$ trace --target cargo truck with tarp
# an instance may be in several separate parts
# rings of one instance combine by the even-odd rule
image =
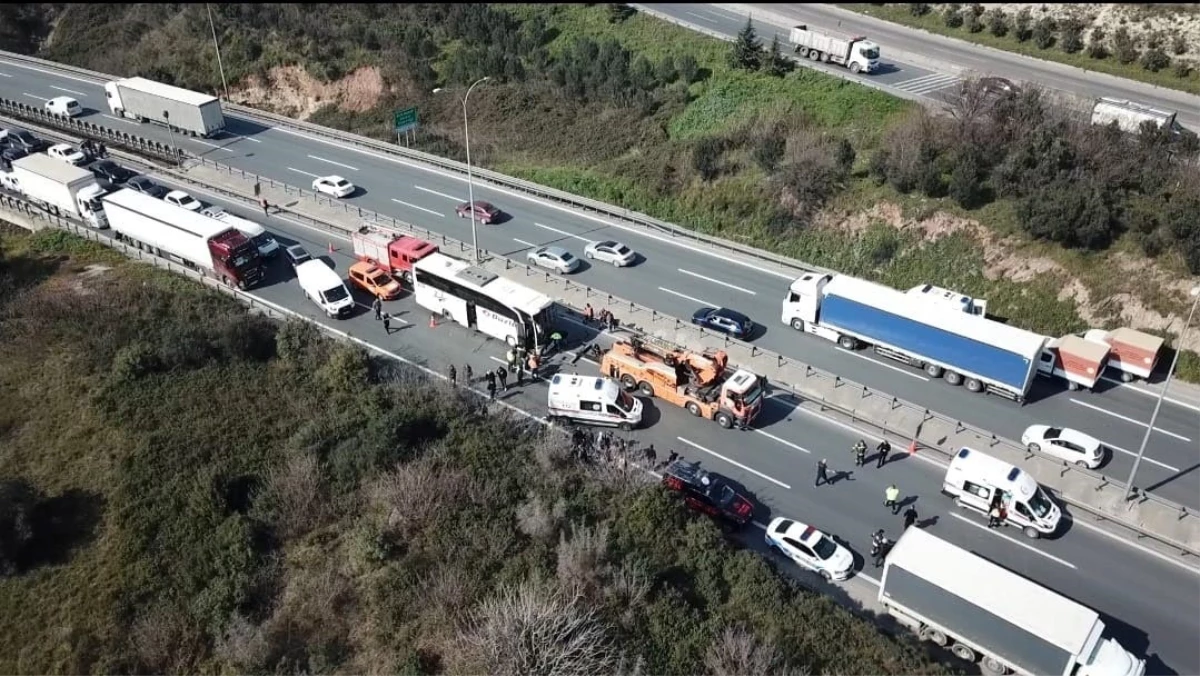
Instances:
[[[887,555],[877,601],[901,624],[913,630],[923,639],[948,648],[958,657],[971,663],[979,659],[983,674],[993,676],[1015,673],[1025,676],[1145,676],[1146,664],[1105,633],[1105,624],[1098,613],[1052,590],[918,528],[908,528]]]

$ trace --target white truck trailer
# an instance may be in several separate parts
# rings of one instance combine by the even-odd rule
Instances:
[[[12,174],[9,181],[29,200],[53,213],[78,219],[97,229],[108,228],[108,222],[100,199],[106,192],[90,171],[50,157],[43,153],[35,153],[12,162]]]
[[[258,285],[263,279],[262,260],[255,246],[243,235],[232,227],[213,219],[130,189],[123,189],[102,197],[110,224],[118,239],[160,256],[176,261],[221,281],[227,285],[247,289]]]
[[[1127,133],[1134,134],[1139,133],[1142,122],[1152,122],[1155,126],[1177,133],[1182,130],[1177,121],[1175,112],[1159,109],[1133,101],[1108,97],[1101,97],[1093,104],[1091,119],[1092,124],[1105,125],[1116,123],[1119,129]]]
[[[105,92],[112,114],[141,122],[150,121],[193,136],[210,137],[222,131],[226,127],[220,100],[212,96],[156,82],[144,78],[134,77],[105,83]]]
[[[857,74],[862,72],[871,73],[879,68],[880,47],[864,37],[841,37],[810,29],[805,25],[797,25],[791,29],[791,41],[794,45],[794,50],[801,58],[838,64],[848,68],[851,72]]]
[[[980,658],[983,674],[999,676],[1010,673],[1033,676],[1145,676],[1146,664],[1122,647],[1116,640],[1104,637],[1105,625],[1096,612],[1030,580],[918,528],[908,528],[887,556],[878,596],[879,602],[901,623],[937,645],[946,646],[959,658],[972,662]]]

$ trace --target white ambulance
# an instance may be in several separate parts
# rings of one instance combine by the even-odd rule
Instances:
[[[616,380],[601,377],[559,373],[552,377],[548,392],[548,418],[552,421],[576,422],[594,425],[617,427],[626,431],[631,430],[642,421],[643,403],[625,391]]]
[[[997,500],[1007,512],[1005,524],[1019,527],[1026,536],[1033,538],[1052,534],[1057,530],[1061,515],[1060,509],[1031,476],[1020,468],[971,448],[962,447],[950,462],[941,492],[955,499],[957,505],[987,515]]]

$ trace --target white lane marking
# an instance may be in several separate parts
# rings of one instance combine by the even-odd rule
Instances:
[[[136,125],[140,124],[135,121],[128,119],[107,114],[101,114],[102,117],[113,120],[126,123],[127,124]]]
[[[79,96],[87,96],[87,94],[83,92],[51,85],[50,88],[69,93],[78,95]]]
[[[1080,518],[1072,518],[1072,524],[1084,527],[1094,532],[1117,542],[1139,550],[1143,553],[1154,557],[1196,575],[1200,575],[1200,569],[1179,560],[1178,555],[1170,555],[1159,552],[1131,541],[1126,538],[1111,532]]]
[[[1172,472],[1179,472],[1182,470],[1145,456],[1143,456],[1143,461],[1160,466]],[[1103,446],[1119,452],[1124,453],[1132,457],[1136,457],[1136,453],[1114,445],[1110,443],[1101,441],[1101,445]]]
[[[5,73],[0,72],[0,77],[5,77],[10,78],[13,76],[12,75]]]
[[[689,11],[683,12],[688,15],[707,22],[709,23],[716,24],[716,21],[708,17]]]
[[[1070,401],[1076,404],[1119,419],[1126,421],[1144,428],[1149,427],[1149,424],[1105,409],[1082,401],[1071,397]],[[1192,442],[1190,438],[1156,427],[1155,431],[1165,435],[1179,439],[1185,442]]]
[[[1026,543],[1004,534],[997,530],[989,529],[984,525],[954,512],[950,512],[949,516],[953,517],[969,525],[982,530],[992,532],[994,535],[1058,563],[1072,569],[1078,569],[1075,565],[1065,560],[1042,551]]]
[[[907,369],[893,365],[887,364],[859,353],[851,351],[844,351],[850,355],[868,361],[878,366],[890,369],[907,376],[924,381],[929,381],[929,378],[915,373]]]
[[[358,172],[358,168],[345,164],[313,155],[309,154],[308,157],[312,159],[330,164]]]
[[[727,462],[742,469],[771,482],[785,489],[790,490],[790,486],[756,470],[708,449],[682,437],[676,437],[679,441]]]
[[[581,241],[585,242],[590,244],[593,240],[561,230],[539,223],[535,222],[534,225],[552,232]]]
[[[444,217],[444,214],[410,203],[399,200],[392,197],[392,201],[407,207],[418,210],[440,217]]]
[[[1156,399],[1160,393],[1132,383],[1126,383],[1119,380],[1104,376],[1100,379],[1123,387],[1122,389],[1130,390]],[[1164,397],[1164,401],[1169,402],[1173,404],[1193,411],[1200,412],[1200,406],[1187,403],[1171,397]]]
[[[291,167],[287,167],[288,170],[304,175],[314,178],[320,178],[315,174],[314,174],[301,170]]]
[[[413,185],[413,187],[419,190],[461,203],[466,201],[466,200],[450,195],[420,186]]]
[[[34,71],[42,73],[53,77],[71,80],[98,87],[102,87],[103,85],[93,80],[75,76],[56,71],[52,71],[17,62],[0,61],[7,65]]]
[[[259,139],[253,138],[246,136],[231,135],[231,138],[235,141],[248,141],[256,143],[260,143],[263,142]]]
[[[538,246],[534,244],[521,239],[515,238],[513,238],[513,240],[519,243],[528,247],[535,247]]]
[[[724,255],[719,252],[684,243],[669,236],[657,235],[649,232],[644,228],[624,224],[586,213],[521,192],[488,184],[482,184],[481,188],[533,203],[565,213],[577,218],[583,218],[648,239],[747,268],[791,282],[800,276],[800,271],[784,273],[764,268],[761,263],[748,261]],[[357,147],[348,147],[328,139],[319,138],[281,127],[271,127],[272,130],[303,138],[308,141],[326,144],[342,150],[348,150],[384,161],[390,162],[441,176],[445,178],[466,182],[466,177],[396,157],[386,156]],[[428,192],[434,192],[417,186],[413,186]]]
[[[808,454],[812,453],[808,450],[798,445],[759,429],[754,429],[753,431],[777,442],[781,444],[802,452]]]
[[[39,96],[23,92],[23,95],[32,98],[37,99],[42,101],[46,101],[50,100],[46,97]]]
[[[658,287],[659,290],[703,305],[713,307],[719,307],[715,304],[711,303],[663,287]]]
[[[228,152],[233,152],[233,151],[223,146],[206,141],[198,139],[192,139],[194,142],[214,148]]]
[[[757,295],[757,292],[738,286],[696,273],[679,267],[677,270],[684,274],[720,285],[752,295]]]

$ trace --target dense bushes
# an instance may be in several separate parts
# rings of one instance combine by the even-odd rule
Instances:
[[[82,282],[80,259],[67,259],[61,275],[0,299],[0,430],[20,429],[22,434],[0,434],[0,563],[10,576],[0,597],[0,668],[5,671],[327,673],[688,673],[801,669],[811,673],[940,673],[909,640],[895,641],[831,602],[784,581],[761,555],[733,548],[711,522],[690,513],[641,474],[571,463],[561,437],[519,418],[490,415],[484,404],[405,368],[373,361],[357,348],[326,342],[307,324],[272,325],[190,282],[128,263]],[[46,535],[70,540],[65,523],[86,524],[97,540],[74,537],[74,554],[27,576],[30,548]],[[6,255],[0,273],[8,280],[39,268]],[[69,616],[73,625],[65,638],[60,618]],[[21,235],[23,243],[49,237]]]

